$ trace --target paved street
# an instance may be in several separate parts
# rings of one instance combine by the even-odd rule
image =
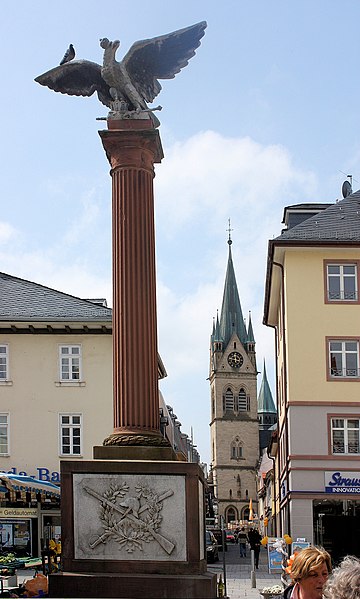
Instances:
[[[225,564],[227,595],[230,599],[262,599],[258,591],[264,587],[276,584],[281,584],[279,574],[269,574],[267,563],[267,553],[266,548],[261,548],[259,565],[259,569],[255,570],[256,582],[256,588],[252,588],[251,579],[251,567],[250,552],[248,549],[246,558],[240,558],[239,553],[239,546],[235,544],[229,544],[228,549],[225,553]],[[219,561],[214,564],[208,564],[208,570],[217,574],[218,578],[221,573],[224,580],[224,573],[223,552],[219,552]],[[26,572],[19,569],[18,574],[18,583],[30,578],[34,575],[34,571],[30,570]]]
[[[239,546],[235,544],[228,544],[228,551],[219,553],[219,561],[214,564],[208,564],[208,570],[217,574],[219,579],[220,572],[224,576],[223,554],[225,557],[226,584],[227,596],[231,599],[245,598],[250,599],[262,599],[259,592],[263,587],[270,586],[277,584],[281,585],[280,574],[269,574],[267,562],[267,553],[266,548],[261,548],[259,564],[259,569],[255,570],[256,584],[256,588],[252,588],[251,579],[251,567],[250,552],[248,549],[246,558],[240,558],[239,551]]]

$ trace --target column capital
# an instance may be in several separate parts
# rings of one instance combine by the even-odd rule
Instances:
[[[132,126],[124,128],[103,130],[99,132],[108,160],[113,170],[124,168],[135,168],[153,171],[153,167],[154,163],[160,163],[164,156],[160,136],[158,130],[152,127],[146,126],[139,128],[138,123],[142,123],[142,121],[125,121],[126,124],[130,123]]]

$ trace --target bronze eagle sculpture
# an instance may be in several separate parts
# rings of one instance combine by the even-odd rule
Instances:
[[[118,40],[111,42],[106,38],[100,39],[100,45],[104,51],[103,61],[102,65],[86,60],[75,60],[70,58],[58,66],[37,77],[35,81],[57,92],[69,95],[82,96],[90,96],[96,91],[99,99],[102,103],[112,109],[115,102],[125,105],[128,112],[148,110],[147,103],[151,103],[161,90],[161,85],[158,79],[171,79],[184,68],[195,54],[195,50],[200,46],[200,41],[204,34],[207,23],[204,21],[188,27],[154,38],[135,42],[120,62],[116,60],[115,55],[120,44]]]

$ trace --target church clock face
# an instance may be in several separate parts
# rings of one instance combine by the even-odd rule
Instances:
[[[233,368],[240,368],[243,363],[243,356],[238,352],[234,352],[231,352],[228,357],[228,364]]]

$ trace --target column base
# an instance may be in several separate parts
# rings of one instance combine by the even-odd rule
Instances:
[[[164,447],[170,447],[169,441],[162,435],[156,432],[152,432],[122,429],[114,429],[116,430],[103,441],[103,446],[141,446]]]
[[[49,596],[53,598],[68,597],[75,598],[88,597],[97,598],[101,597],[111,598],[152,599],[172,598],[177,599],[198,599],[217,598],[216,574],[208,573],[200,575],[149,575],[143,574],[93,573],[61,572],[49,575]]]

